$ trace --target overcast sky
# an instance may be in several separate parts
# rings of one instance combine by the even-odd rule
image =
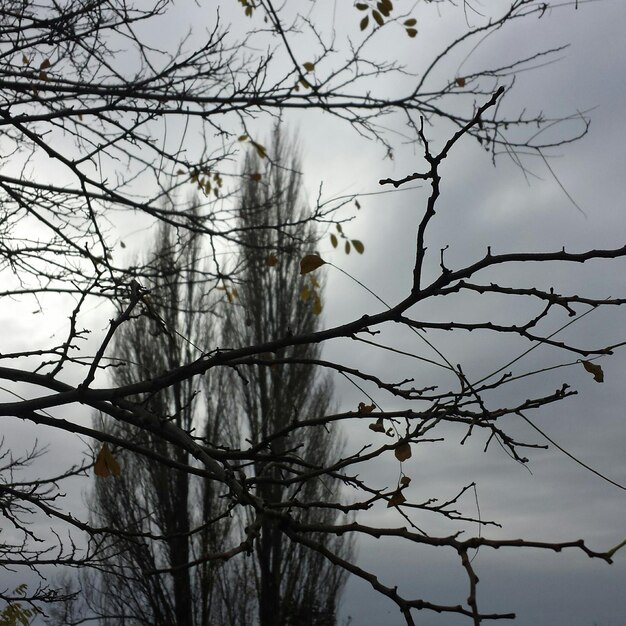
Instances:
[[[555,44],[571,43],[558,63],[521,75],[507,105],[510,109],[543,110],[547,115],[562,116],[592,109],[589,135],[575,144],[548,152],[553,171],[586,215],[580,214],[539,158],[528,163],[535,176],[528,181],[517,166],[503,157],[494,168],[488,155],[469,139],[458,145],[446,162],[438,215],[430,233],[429,247],[434,251],[449,244],[446,260],[453,269],[483,255],[488,244],[497,252],[616,247],[626,242],[626,208],[623,201],[626,173],[626,36],[626,1],[604,0],[562,10],[490,41],[461,66],[461,75],[486,58],[512,59]],[[406,495],[417,500],[448,497],[473,480],[477,482],[481,517],[502,523],[503,529],[485,531],[486,535],[554,541],[585,538],[592,549],[605,550],[626,539],[626,493],[604,482],[555,449],[530,451],[529,471],[509,459],[496,445],[484,453],[482,439],[458,446],[463,433],[450,430],[448,442],[418,451],[403,469],[414,479]],[[326,196],[359,192],[362,209],[344,229],[366,245],[363,257],[345,256],[323,243],[319,253],[356,276],[388,302],[404,298],[410,285],[416,227],[424,205],[425,189],[366,196],[381,190],[376,181],[384,176],[401,177],[422,167],[420,146],[399,147],[394,161],[384,160],[381,148],[360,138],[350,129],[321,115],[286,120],[301,136],[306,187],[312,201],[321,182]],[[482,549],[473,561],[480,579],[479,600],[482,611],[516,611],[518,626],[617,626],[625,623],[626,552],[616,554],[614,566],[590,560],[579,552],[556,554],[514,549],[495,552]],[[513,387],[503,402],[551,392],[566,381],[579,390],[579,395],[531,416],[537,425],[573,455],[622,484],[626,484],[626,357],[625,351],[603,360],[605,383],[597,385],[580,365],[555,371]],[[432,601],[464,603],[468,589],[456,556],[439,550],[424,550],[380,539],[359,544],[359,564],[374,571],[384,583]],[[511,275],[518,286],[553,285],[570,291],[608,296],[624,295],[626,262],[613,260],[569,269],[516,267]],[[433,336],[439,346],[474,379],[519,353],[521,344],[494,341],[494,337]],[[396,608],[362,582],[350,578],[343,598],[342,623],[350,617],[352,626],[404,624]],[[328,326],[381,309],[374,299],[331,268],[324,268],[328,279],[324,315]],[[591,314],[567,332],[581,341],[615,343],[626,340],[626,313],[614,311]],[[405,377],[407,362],[355,349],[349,342],[327,346],[327,354],[349,365],[366,360],[389,380]],[[376,487],[390,487],[397,479],[397,462],[391,457],[362,472]],[[420,24],[421,46],[449,38],[451,26],[443,19]],[[31,320],[11,315],[4,325],[6,336],[17,337],[28,331],[50,335],[50,329],[33,329]],[[338,380],[336,397],[341,409],[354,408],[364,397]],[[564,361],[558,354],[540,349],[518,367],[543,367]],[[360,426],[346,431],[348,450],[356,450],[374,434]],[[385,338],[406,349],[424,350],[415,337],[389,330]],[[417,615],[417,624],[451,626],[468,621],[428,614]],[[404,525],[395,512],[381,508],[372,512],[368,521]],[[510,430],[529,442],[546,443],[525,424],[510,423]],[[444,302],[419,314],[440,321],[453,317]],[[480,316],[490,304],[477,299],[464,305],[462,314]],[[418,54],[403,40],[398,42],[398,57],[409,64]],[[436,518],[419,519],[432,534],[450,531]],[[438,371],[416,368],[425,385],[437,383]],[[426,129],[435,144],[446,139],[448,127]],[[476,505],[472,495],[462,501],[464,512],[475,515]],[[517,315],[516,304],[493,311],[494,316]],[[396,408],[390,399],[375,398],[385,410]],[[51,461],[60,467],[66,458],[53,453]],[[133,246],[132,226],[121,236]]]
[[[587,216],[577,210],[539,158],[529,163],[536,177],[527,182],[518,167],[503,157],[494,169],[488,156],[469,140],[457,147],[446,163],[437,219],[431,231],[431,250],[451,244],[446,258],[452,268],[483,255],[487,244],[495,251],[581,249],[623,246],[626,233],[625,181],[626,109],[626,2],[606,1],[566,9],[487,43],[480,58],[511,59],[557,44],[571,43],[558,63],[521,75],[507,106],[559,116],[592,109],[590,133],[578,143],[548,152],[554,173]],[[480,441],[460,448],[458,431],[446,446],[425,448],[408,461],[404,471],[414,478],[406,497],[450,496],[455,488],[476,480],[482,517],[500,522],[504,529],[484,533],[502,537],[559,540],[585,538],[593,549],[606,550],[626,538],[626,493],[604,482],[555,449],[531,451],[530,473],[492,446],[485,455]],[[557,554],[513,550],[481,551],[474,562],[481,581],[478,592],[483,611],[516,611],[519,626],[616,626],[624,624],[626,609],[626,553],[617,553],[612,567],[576,553]],[[626,485],[626,355],[619,353],[602,361],[607,382],[597,385],[580,366],[558,370],[512,390],[510,398],[523,399],[540,391],[548,393],[568,381],[580,395],[531,416],[537,425],[570,453],[619,482]],[[361,258],[342,256],[327,244],[320,252],[358,277],[388,302],[403,297],[410,283],[416,225],[424,205],[425,190],[360,199],[363,209],[345,230],[364,241],[367,253]],[[353,133],[332,124],[332,134],[309,133],[301,123],[308,188],[323,180],[328,194],[379,190],[377,179],[389,176],[398,178],[421,168],[420,150],[407,146],[392,162],[381,160],[381,151],[356,139]],[[464,602],[468,590],[454,554],[443,556],[441,550],[425,551],[381,539],[360,543],[359,563],[374,570],[384,584],[412,590],[416,597]],[[516,267],[513,274],[517,286],[551,285],[575,292],[609,296],[624,292],[626,263],[620,261],[567,269]],[[404,624],[397,609],[360,581],[351,578],[344,597],[343,617],[352,616],[352,625]],[[517,354],[508,343],[503,346],[484,335],[472,341],[459,335],[455,340],[443,336],[437,339],[470,371],[479,374]],[[330,322],[381,309],[375,300],[328,267],[326,319]],[[626,340],[625,314],[599,311],[580,321],[566,336],[608,344]],[[365,473],[379,488],[397,481],[397,465],[392,458]],[[329,347],[327,352],[355,365],[376,357],[348,347]],[[390,379],[401,379],[407,365],[381,356],[374,365]],[[563,359],[553,352],[540,349],[518,367],[555,365]],[[453,625],[464,621],[428,613],[417,616],[419,625]],[[363,399],[356,391],[340,383],[339,397],[348,409]],[[528,442],[546,443],[539,435],[521,423],[509,426]],[[446,37],[445,20],[427,25],[432,41]],[[370,436],[353,429],[348,442],[354,450]],[[397,337],[396,346],[418,349],[416,337]],[[482,314],[489,303],[468,303],[467,315]],[[446,139],[445,129],[428,129],[434,141]],[[388,524],[395,513],[381,510],[374,513]],[[493,310],[494,315],[515,315],[514,305],[510,310]],[[463,501],[468,513],[476,510],[471,497]],[[438,313],[445,319],[453,318],[443,303]],[[433,519],[428,532],[442,532]],[[472,58],[462,68],[472,71]]]

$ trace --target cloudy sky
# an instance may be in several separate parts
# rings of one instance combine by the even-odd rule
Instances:
[[[487,155],[469,140],[457,147],[445,164],[442,195],[430,242],[432,251],[450,244],[447,258],[452,268],[482,256],[488,244],[495,251],[581,249],[623,246],[626,230],[624,195],[626,128],[623,117],[626,106],[626,3],[608,0],[565,9],[489,42],[477,53],[476,64],[490,58],[509,59],[557,44],[570,44],[557,63],[519,76],[509,107],[561,116],[589,110],[590,132],[580,142],[547,152],[555,175],[586,215],[575,207],[539,158],[526,162],[535,176],[527,181],[518,167],[504,157],[493,167]],[[425,449],[406,463],[405,472],[414,478],[409,491],[416,499],[453,494],[455,488],[476,480],[482,517],[501,522],[503,530],[484,532],[493,536],[561,540],[585,538],[594,549],[607,549],[626,538],[626,493],[598,478],[555,449],[531,451],[530,473],[493,447],[484,455],[481,441],[460,448],[458,431],[445,446]],[[519,625],[615,626],[625,622],[626,553],[618,553],[611,567],[576,553],[557,554],[512,550],[480,551],[474,562],[481,581],[478,594],[484,610],[515,611]],[[532,415],[536,425],[571,454],[620,483],[626,484],[625,355],[619,353],[602,361],[607,382],[597,385],[579,365],[534,377],[510,392],[516,400],[569,383],[580,392],[576,397]],[[346,229],[367,245],[363,258],[345,257],[326,244],[319,252],[358,277],[389,303],[402,297],[410,283],[416,225],[424,206],[425,190],[362,198],[363,209]],[[379,177],[401,177],[420,168],[420,147],[406,146],[390,164],[376,147],[359,141],[349,130],[333,127],[332,134],[308,133],[301,122],[307,182],[312,190],[322,180],[328,193],[377,192]],[[418,597],[464,602],[468,591],[454,555],[412,549],[380,539],[360,543],[359,562],[374,569],[383,583],[411,591]],[[508,274],[518,286],[550,285],[574,292],[609,296],[624,292],[626,263],[620,261],[570,268],[517,266]],[[484,335],[472,341],[462,336],[437,338],[475,377],[519,354],[520,348]],[[354,625],[405,623],[394,606],[377,596],[365,583],[351,579],[344,597],[343,615]],[[374,299],[328,267],[329,284],[325,314],[329,322],[381,309]],[[626,339],[625,315],[612,311],[594,313],[578,323],[565,335],[582,343],[616,343]],[[327,351],[357,365],[366,361],[392,379],[402,378],[408,363],[332,345]],[[392,459],[365,473],[381,488],[397,479],[397,466]],[[560,355],[542,349],[518,364],[521,370],[564,362]],[[548,443],[526,425],[510,423],[510,428],[527,442]],[[423,26],[432,42],[449,34],[444,19]],[[427,613],[418,616],[420,625],[450,625],[464,622]],[[363,399],[355,390],[340,384],[339,396],[347,409]],[[386,333],[398,347],[419,349],[416,338]],[[347,435],[354,450],[369,437],[355,429]],[[468,303],[469,316],[483,314],[489,303]],[[447,138],[446,129],[428,129],[435,144]],[[428,313],[449,320],[455,315],[442,306]],[[388,524],[395,514],[382,510],[373,515]],[[515,315],[516,302],[509,310],[493,309],[493,314]],[[427,520],[429,532],[441,532],[437,520]],[[468,513],[476,510],[470,497],[463,503]],[[377,396],[387,410],[396,405]],[[473,56],[462,67],[471,72]]]
[[[471,139],[461,142],[446,161],[438,215],[428,237],[431,251],[449,244],[446,260],[454,268],[482,256],[488,244],[495,252],[598,248],[623,246],[626,233],[625,181],[626,109],[626,4],[620,0],[603,0],[566,8],[489,40],[467,60],[459,58],[449,64],[452,75],[470,73],[488,59],[513,59],[547,47],[570,43],[557,63],[521,75],[506,105],[511,110],[541,110],[556,117],[587,110],[592,123],[588,135],[576,144],[546,152],[555,175],[586,215],[577,210],[540,158],[527,161],[533,175],[527,180],[519,168],[504,156],[494,169],[489,157]],[[495,445],[484,454],[482,439],[458,446],[463,432],[450,430],[448,442],[416,452],[403,470],[414,479],[406,495],[416,500],[453,495],[460,487],[476,480],[481,517],[502,523],[502,529],[484,531],[492,536],[557,541],[584,538],[593,549],[606,550],[626,538],[626,492],[606,483],[555,449],[530,451],[528,470],[513,462]],[[401,177],[422,167],[420,146],[398,146],[394,161],[385,160],[380,147],[357,136],[350,128],[324,117],[295,116],[286,121],[300,133],[306,186],[312,200],[321,182],[326,197],[359,193],[362,209],[344,229],[365,243],[366,253],[358,258],[333,251],[327,240],[319,249],[323,257],[347,270],[390,303],[404,297],[410,284],[416,226],[424,206],[425,188],[378,195],[380,177]],[[482,549],[475,558],[481,608],[486,611],[515,611],[519,626],[615,626],[625,623],[626,552],[616,554],[614,566],[592,561],[579,552],[556,554],[514,549],[495,552]],[[579,391],[579,395],[531,416],[538,427],[577,458],[620,483],[626,485],[626,351],[604,359],[605,384],[596,384],[580,365],[556,370],[513,387],[502,403],[552,391],[566,381]],[[418,597],[448,603],[466,601],[467,587],[456,556],[380,540],[360,543],[359,564],[376,572],[382,582]],[[624,294],[626,262],[620,261],[566,268],[514,267],[509,274],[511,285],[553,285],[564,290],[609,297]],[[520,353],[524,345],[491,337],[434,336],[439,347],[475,379]],[[324,315],[327,326],[381,309],[379,303],[332,268],[324,268],[328,278]],[[341,616],[353,626],[404,624],[396,608],[360,581],[348,581]],[[566,336],[584,344],[613,343],[626,340],[625,313],[600,311],[582,319]],[[389,379],[402,378],[413,364],[338,343],[326,351],[349,365],[365,361]],[[429,49],[463,26],[461,21],[449,22],[444,8],[441,18],[421,22],[419,45]],[[392,486],[397,479],[397,463],[392,457],[362,472],[377,487]],[[497,306],[478,300],[463,304],[462,315],[518,315],[517,304]],[[18,337],[28,331],[50,336],[49,327],[33,329],[31,320],[11,315],[4,326],[7,336]],[[563,356],[539,349],[519,365],[519,371],[562,363]],[[388,329],[384,339],[402,348],[425,352],[414,336]],[[397,41],[397,57],[419,72],[419,53],[404,39]],[[337,400],[342,409],[354,408],[364,397],[338,381]],[[349,451],[371,440],[372,433],[356,426],[345,432]],[[450,319],[460,311],[444,302],[419,313],[436,320]],[[509,429],[528,442],[546,443],[529,425],[510,422]],[[468,621],[428,614],[418,615],[418,624],[454,626]],[[393,511],[374,510],[367,521],[403,525]],[[435,517],[418,520],[433,534],[451,531]],[[418,367],[415,374],[427,385],[438,383],[438,371]],[[447,137],[448,127],[426,129],[435,146]],[[476,504],[473,494],[462,502],[464,512],[475,514]],[[374,397],[384,409],[395,409],[394,400]],[[133,247],[132,225],[120,235]],[[50,461],[60,466],[65,459],[53,454]],[[390,84],[390,91],[406,87]]]

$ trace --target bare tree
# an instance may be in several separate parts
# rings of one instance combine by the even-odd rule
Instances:
[[[72,297],[64,342],[30,343],[2,353],[0,416],[98,440],[95,460],[54,476],[40,464],[38,477],[17,481],[5,467],[0,501],[15,539],[7,542],[0,564],[21,574],[54,564],[98,568],[108,556],[111,535],[145,543],[148,556],[147,582],[164,575],[160,556],[177,544],[176,566],[183,569],[242,559],[267,545],[291,545],[361,579],[398,608],[410,626],[418,610],[467,616],[474,624],[513,615],[483,611],[477,601],[477,577],[471,556],[476,548],[539,548],[558,551],[570,548],[610,563],[615,550],[594,551],[581,540],[561,542],[426,533],[413,521],[416,512],[458,524],[471,521],[488,528],[490,523],[457,511],[460,494],[442,504],[432,499],[412,503],[403,464],[393,486],[374,486],[361,477],[361,469],[392,453],[401,465],[414,451],[446,436],[448,427],[502,446],[517,462],[526,463],[525,449],[540,444],[518,441],[507,429],[507,415],[530,421],[531,412],[575,395],[567,383],[502,403],[499,394],[513,380],[541,372],[525,369],[516,354],[507,363],[474,379],[437,347],[433,334],[472,331],[519,337],[531,348],[547,345],[564,355],[561,365],[584,367],[599,383],[604,373],[596,361],[618,346],[579,344],[548,329],[561,312],[577,317],[600,307],[625,305],[625,298],[572,294],[558,287],[520,287],[506,270],[521,263],[570,264],[624,258],[626,247],[568,252],[557,243],[553,252],[485,253],[457,267],[427,244],[441,191],[442,164],[459,142],[474,138],[495,154],[503,150],[520,160],[520,147],[541,156],[541,128],[554,128],[554,121],[541,115],[507,117],[499,106],[517,71],[547,57],[545,53],[461,76],[436,75],[445,58],[510,23],[549,12],[550,3],[514,0],[497,16],[487,15],[465,33],[433,52],[419,78],[384,57],[386,32],[417,40],[416,16],[402,15],[386,0],[355,4],[355,29],[340,46],[336,28],[322,29],[315,14],[301,14],[301,4],[243,0],[230,31],[215,12],[206,38],[158,50],[146,27],[169,17],[165,0],[139,9],[117,0],[30,3],[8,0],[0,3],[0,114],[3,169],[0,175],[3,299],[23,298],[50,313],[59,293]],[[424,166],[407,168],[404,178],[380,180],[389,188],[419,180],[431,190],[417,228],[411,285],[403,297],[350,320],[316,330],[280,325],[241,344],[223,347],[203,343],[181,354],[182,364],[156,363],[157,371],[136,370],[129,379],[106,379],[115,337],[143,324],[143,341],[152,341],[149,331],[162,330],[150,300],[158,268],[116,263],[117,217],[131,211],[172,226],[181,236],[200,235],[210,253],[203,276],[208,289],[232,295],[246,267],[223,262],[230,244],[254,246],[250,231],[273,232],[287,238],[301,221],[242,224],[233,194],[239,173],[230,163],[239,146],[246,145],[268,160],[273,157],[259,141],[258,118],[290,109],[315,110],[336,116],[391,150],[391,139],[381,126],[384,116],[398,115],[410,140],[421,143]],[[181,389],[201,387],[200,380],[246,370],[255,386],[303,365],[348,377],[361,389],[364,400],[345,412],[318,405],[303,406],[294,419],[229,447],[186,428]],[[224,496],[218,516],[204,517],[187,530],[163,512],[163,543],[148,530],[98,528],[58,493],[66,477],[82,475],[92,463],[100,481],[114,482],[145,457],[163,468],[154,474],[166,489],[192,484],[187,475],[198,476],[198,487]],[[435,547],[457,555],[468,582],[464,598],[436,601],[400,590],[337,549],[336,537],[394,538],[406,545]],[[426,357],[417,349],[408,354],[443,375],[436,385],[417,386],[412,365],[400,381],[373,369],[369,358],[357,364],[300,350],[336,340],[357,341],[377,353],[399,350],[385,341],[387,327],[401,325],[433,351]],[[522,320],[482,318],[469,321],[455,308],[444,322],[423,317],[432,299],[484,293],[501,302],[522,298],[541,308]],[[373,437],[365,446],[321,458],[306,457],[309,430],[350,423]],[[249,518],[241,538],[229,535],[210,553],[195,552],[180,532],[200,537],[204,524],[220,526],[225,509]],[[137,433],[136,441],[69,414],[69,407],[89,408]],[[190,183],[207,195],[197,211],[173,209],[165,201]],[[88,303],[105,300],[113,310],[108,329],[85,328]],[[318,276],[331,266],[313,250],[299,259],[301,276]],[[309,485],[340,482],[347,488],[327,500],[310,500]],[[436,149],[428,139],[428,124],[452,124],[448,141]],[[407,91],[391,99],[382,78],[401,77]],[[333,206],[319,202],[310,219],[333,221]],[[89,330],[99,337],[93,353],[76,351]],[[395,514],[372,526],[367,511],[391,508]],[[30,512],[40,512],[55,524],[47,535]],[[181,577],[173,594],[185,598],[192,574]],[[23,602],[48,602],[55,598],[38,590]],[[271,249],[281,272],[287,250]],[[225,408],[226,424],[236,419],[236,408]],[[353,513],[354,519],[341,524],[338,513]],[[147,400],[161,395],[170,401],[152,405]],[[14,593],[2,589],[0,597],[14,602]],[[84,547],[75,537],[81,532],[88,538]],[[580,132],[553,141],[562,145]]]
[[[239,203],[239,222],[243,233],[240,282],[225,315],[224,345],[232,349],[263,343],[285,332],[297,335],[318,331],[323,287],[316,281],[299,275],[299,260],[316,245],[316,236],[307,222],[301,194],[302,184],[297,147],[289,143],[278,124],[274,129],[270,149],[274,160],[265,166],[256,154],[248,155],[243,170],[244,183]],[[301,461],[300,473],[323,468],[343,450],[341,439],[335,427],[324,425],[309,428],[296,440],[275,435],[306,418],[325,415],[332,409],[332,381],[311,363],[320,357],[320,346],[309,344],[287,348],[276,355],[277,361],[269,368],[259,364],[256,357],[238,367],[233,379],[233,389],[248,442],[260,452],[252,467],[257,496],[281,513],[288,502],[318,502],[320,508],[303,509],[299,514],[301,522],[331,524],[337,519],[337,511],[322,506],[336,499],[340,490],[336,477],[313,477],[305,481],[285,482],[286,471],[277,460],[287,454]],[[261,626],[334,625],[338,600],[346,575],[321,556],[291,543],[280,530],[279,520],[268,517],[262,522],[256,546],[254,568]],[[321,544],[346,558],[351,554],[350,544],[329,536],[320,536]],[[288,232],[265,229],[268,223],[299,224]]]
[[[82,578],[84,614],[99,618],[101,624],[172,625],[188,626],[247,622],[245,594],[231,583],[225,570],[205,556],[219,551],[231,533],[230,509],[218,484],[187,471],[194,463],[188,452],[169,444],[155,434],[100,415],[94,427],[120,440],[132,441],[162,458],[168,458],[180,469],[164,466],[152,457],[119,453],[122,470],[102,465],[103,474],[116,473],[116,481],[99,480],[91,497],[91,525],[107,529],[106,556],[94,576],[87,572]],[[113,384],[125,386],[140,377],[154,377],[180,367],[194,357],[197,347],[214,341],[216,330],[214,305],[205,290],[201,258],[202,253],[198,235],[185,233],[176,238],[170,225],[161,228],[146,266],[151,268],[154,278],[149,299],[143,301],[145,309],[132,325],[123,326],[115,337],[112,354],[117,363],[112,375]],[[160,392],[140,395],[132,400],[190,435],[197,432],[204,441],[228,450],[238,442],[238,424],[224,418],[232,412],[232,400],[223,387],[225,381],[207,377],[182,381]],[[59,623],[67,624],[67,614],[62,614]]]

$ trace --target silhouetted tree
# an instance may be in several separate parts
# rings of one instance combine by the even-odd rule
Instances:
[[[300,277],[300,259],[315,248],[317,237],[307,220],[308,214],[301,195],[302,181],[296,145],[290,145],[277,124],[270,145],[272,161],[264,165],[256,154],[248,154],[242,173],[244,184],[238,206],[238,222],[242,232],[242,245],[238,259],[242,268],[237,286],[225,315],[224,346],[235,349],[252,344],[262,344],[282,335],[311,334],[319,329],[323,286],[309,276]],[[298,516],[303,523],[331,524],[337,520],[337,512],[324,505],[339,496],[339,482],[333,477],[312,477],[302,483],[296,479],[300,473],[323,468],[343,450],[341,439],[335,427],[324,425],[307,427],[297,440],[276,434],[303,421],[327,414],[332,409],[332,382],[314,363],[320,357],[320,347],[314,343],[286,348],[268,356],[273,363],[269,368],[255,358],[242,363],[233,377],[233,391],[246,439],[260,453],[251,468],[257,482],[256,495],[279,513],[292,501],[319,503],[301,511]],[[279,519],[268,515],[262,521],[256,546],[253,570],[257,591],[260,626],[324,626],[334,624],[339,597],[346,576],[322,556],[292,542],[281,532]],[[321,543],[346,558],[351,554],[350,543],[328,536],[320,539]],[[290,469],[276,461],[287,454],[296,464]],[[266,227],[272,223],[291,225],[280,232]]]

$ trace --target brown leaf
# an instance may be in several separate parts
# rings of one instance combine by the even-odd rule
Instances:
[[[411,38],[415,38],[417,34],[417,30],[413,28],[407,28],[406,31],[407,35]]]
[[[254,174],[250,174],[250,179],[254,181],[254,182],[258,182],[261,180],[262,176],[260,173],[252,173]]]
[[[396,490],[392,495],[388,502],[387,509],[392,507],[397,506],[406,502],[406,499],[400,490]]]
[[[310,62],[305,62],[303,65],[304,69],[308,72],[313,72],[315,68],[315,64]]]
[[[460,87],[464,87],[466,83],[466,79],[462,77],[459,77],[455,79],[456,84]]]
[[[331,246],[332,244],[333,248],[336,248],[338,244],[338,242],[337,238],[332,232],[330,235]]]
[[[278,260],[277,256],[273,254],[269,254],[266,258],[265,261],[266,265],[270,267],[274,267],[278,264]]]
[[[369,18],[370,17],[366,16],[361,20],[360,25],[360,30],[362,31],[366,29],[368,25],[369,21]]]
[[[121,469],[119,464],[112,454],[107,443],[104,443],[99,453],[98,453],[94,467],[94,473],[98,476],[103,477],[107,477],[111,475],[115,476],[119,476],[121,472]]]
[[[381,433],[385,433],[385,428],[383,423],[383,419],[379,418],[375,423],[369,424],[369,429],[375,432]]]
[[[300,264],[300,274],[303,275],[313,271],[317,269],[327,263],[318,255],[307,255],[301,259]]]
[[[412,479],[408,476],[404,475],[400,480],[400,484],[403,486],[407,486],[410,484],[411,480]]]
[[[49,59],[45,59],[40,65],[40,70],[44,70],[50,67],[51,67],[51,63]]]
[[[599,383],[604,383],[604,374],[602,368],[598,365],[586,360],[581,360],[581,362],[586,371],[592,374],[595,381]]]
[[[372,413],[375,408],[376,408],[375,404],[368,405],[364,404],[366,403],[360,402],[358,406],[358,413],[362,415],[366,415]]]
[[[410,444],[408,442],[404,442],[395,448],[394,453],[397,459],[401,462],[405,461],[411,457],[412,455]]]
[[[362,254],[363,254],[364,250],[364,244],[359,240],[355,239],[351,240],[352,245],[357,252],[357,253]]]

